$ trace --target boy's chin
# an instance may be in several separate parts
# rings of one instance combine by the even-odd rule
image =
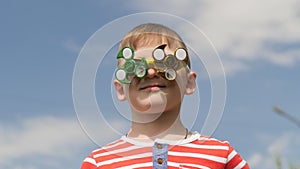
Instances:
[[[158,114],[164,112],[167,104],[167,100],[166,95],[162,92],[156,91],[158,92],[153,92],[149,93],[149,96],[145,99],[141,101],[138,101],[138,103],[136,106],[132,105],[134,109],[138,112],[142,114]]]

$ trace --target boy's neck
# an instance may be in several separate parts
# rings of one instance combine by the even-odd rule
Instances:
[[[181,140],[186,138],[189,133],[182,123],[180,119],[179,113],[169,112],[163,112],[163,113],[158,116],[159,117],[153,117],[156,115],[149,115],[149,119],[154,118],[156,119],[148,122],[137,122],[133,120],[132,124],[132,128],[130,130],[127,135],[127,137],[137,140],[146,142],[153,141],[156,139],[173,140]]]

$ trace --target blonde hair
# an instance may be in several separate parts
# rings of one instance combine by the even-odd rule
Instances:
[[[165,44],[172,50],[174,50],[178,48],[183,48],[187,51],[187,48],[180,36],[173,30],[165,26],[160,24],[151,23],[147,23],[138,26],[134,28],[122,39],[120,43],[119,50],[120,50],[126,46],[129,46],[136,50],[141,47]],[[190,60],[188,56],[185,60],[186,64],[190,67]]]

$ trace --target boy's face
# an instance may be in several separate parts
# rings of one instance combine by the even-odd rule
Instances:
[[[195,80],[196,74],[193,72],[189,72],[185,66],[177,70],[176,80],[168,80],[163,77],[159,74],[155,68],[149,68],[148,72],[146,77],[142,78],[135,77],[132,79],[130,84],[122,84],[117,81],[114,82],[117,92],[118,98],[121,100],[127,100],[130,104],[131,108],[138,112],[143,113],[160,113],[174,109],[180,109],[181,102],[184,94],[190,94],[194,92],[195,86]],[[141,48],[135,51],[134,59],[139,59],[143,58],[148,59],[152,59],[152,53],[156,46],[151,46],[147,47]],[[168,46],[164,50],[166,55],[174,53],[174,50],[169,49]]]

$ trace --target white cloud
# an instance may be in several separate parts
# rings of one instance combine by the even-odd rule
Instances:
[[[265,135],[262,137],[260,137],[262,143],[268,143],[266,149],[253,153],[247,160],[251,167],[255,169],[256,168],[272,169],[277,168],[276,165],[276,159],[280,159],[282,164],[283,169],[284,168],[288,168],[291,163],[295,165],[299,165],[300,163],[299,159],[296,158],[300,155],[299,154],[298,150],[294,148],[299,146],[300,136],[296,134],[298,133],[293,132],[289,132],[281,134],[279,136],[275,136]]]
[[[257,166],[261,163],[262,163],[263,158],[261,154],[260,153],[256,153],[252,155],[252,156],[246,161],[253,166]]]
[[[209,35],[219,51],[222,53],[226,52],[231,57],[241,61],[266,59],[274,63],[281,64],[280,62],[275,62],[278,56],[274,54],[276,46],[272,47],[265,47],[270,43],[276,43],[279,45],[283,45],[287,43],[299,42],[300,38],[300,29],[294,29],[296,28],[300,28],[300,19],[297,14],[300,10],[296,8],[297,4],[296,0],[278,1],[275,2],[270,0],[258,1],[249,0],[243,1],[231,0],[229,1],[219,1],[217,4],[216,1],[211,2],[203,12],[198,16],[202,16],[195,20],[198,25],[204,25],[203,30]],[[288,51],[282,51],[281,55],[287,58],[293,57]],[[300,48],[297,49],[299,52]]]
[[[11,125],[5,126],[1,126],[0,131],[0,164],[9,163],[17,159],[20,159],[29,155],[41,155],[58,156],[65,157],[70,155],[72,148],[77,147],[75,146],[86,144],[88,143],[86,138],[79,126],[76,120],[72,119],[60,119],[52,117],[40,117],[38,118],[26,119],[18,124]]]
[[[298,63],[300,60],[300,46],[299,49],[294,49],[287,51],[286,51],[283,53],[278,53],[271,51],[265,51],[265,57],[273,63],[277,65],[286,66],[284,67],[289,67],[295,65],[297,61]]]
[[[23,168],[34,169],[41,165],[53,168],[60,168],[65,165],[61,164],[59,159],[66,161],[73,161],[78,152],[83,151],[82,149],[92,145],[92,143],[84,133],[79,124],[77,119],[71,118],[59,118],[47,116],[37,117],[25,119],[17,123],[6,125],[0,124],[0,168],[16,168],[14,169]],[[102,141],[108,141],[111,137],[109,133],[105,133],[106,140]],[[77,160],[84,158],[81,153]],[[22,161],[26,160],[33,160],[23,164]]]
[[[170,13],[176,15],[186,18],[201,29],[211,40],[216,47],[224,63],[226,74],[229,75],[242,71],[250,69],[249,63],[253,61],[266,61],[279,66],[291,66],[300,61],[299,56],[300,49],[299,45],[300,41],[300,2],[297,0],[281,0],[277,1],[267,0],[245,0],[241,1],[237,0],[219,1],[178,1],[170,3],[163,1],[153,0],[151,4],[145,3],[130,3],[130,5],[136,7],[142,11],[147,11],[151,10]],[[195,35],[190,35],[188,31],[185,36],[196,42]],[[282,51],[277,51],[279,46]]]

